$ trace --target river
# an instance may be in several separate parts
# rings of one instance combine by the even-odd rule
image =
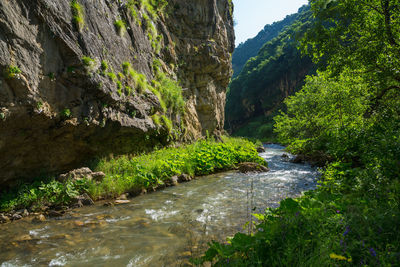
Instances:
[[[284,152],[283,147],[268,144],[266,152],[259,154],[269,162],[270,172],[257,174],[242,174],[235,172],[228,172],[207,176],[150,194],[133,198],[130,203],[108,207],[99,204],[74,210],[62,218],[50,219],[45,222],[35,223],[28,218],[10,224],[0,225],[0,267],[13,266],[184,266],[192,256],[199,255],[204,250],[206,242],[212,239],[220,240],[238,231],[249,231],[242,226],[250,219],[251,213],[262,213],[266,207],[275,207],[283,198],[298,196],[301,192],[315,188],[318,171],[307,164],[295,164],[284,161],[281,156]]]

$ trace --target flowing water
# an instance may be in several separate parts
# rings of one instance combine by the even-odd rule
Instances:
[[[301,194],[301,192],[315,188],[318,172],[308,165],[286,163],[281,156],[284,152],[282,147],[275,145],[269,145],[266,152],[259,154],[268,161],[271,171],[267,173],[253,174],[242,174],[235,172],[228,172],[204,177],[150,194],[131,199],[131,203],[112,207],[106,207],[99,204],[74,210],[64,217],[36,224],[27,219],[0,226],[0,266],[157,266],[184,266],[190,257],[204,251],[204,244],[211,239],[220,240],[238,231],[247,231],[243,226],[250,218],[250,213],[263,212],[266,207],[276,207],[280,200]]]

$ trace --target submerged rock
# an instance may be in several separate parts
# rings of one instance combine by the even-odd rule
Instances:
[[[239,170],[241,173],[258,172],[268,172],[269,170],[270,169],[266,167],[257,163],[249,162],[239,163]]]
[[[38,214],[40,215],[35,216],[32,221],[32,222],[41,223],[39,222],[44,222],[46,221],[46,217],[42,214]]]
[[[114,203],[118,205],[121,204],[127,204],[131,202],[130,200],[115,200]]]
[[[306,160],[305,156],[303,155],[297,155],[292,159],[290,161],[291,163],[300,164],[300,163],[304,163]]]
[[[0,214],[0,223],[5,223],[10,222],[10,218],[7,216],[3,214]]]
[[[258,148],[257,146],[257,152],[260,153],[265,152],[266,151],[264,147],[263,146],[259,146]]]

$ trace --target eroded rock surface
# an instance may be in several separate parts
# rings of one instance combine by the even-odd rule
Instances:
[[[181,84],[186,105],[186,115],[167,113],[175,125],[184,125],[186,130],[180,138],[190,139],[199,137],[207,132],[217,135],[223,130],[225,93],[231,73],[230,54],[233,50],[234,38],[231,3],[227,0],[169,0],[167,8],[152,18],[142,6],[134,5],[137,17],[133,15],[127,1],[89,0],[77,0],[82,7],[84,24],[80,26],[74,24],[70,0],[7,0],[0,3],[0,186],[10,186],[19,179],[26,179],[49,173],[59,174],[82,166],[89,160],[98,156],[137,152],[168,143],[171,136],[166,128],[155,123],[150,117],[163,109],[158,98],[150,89],[140,93],[133,87],[133,93],[127,93],[105,72],[124,73],[123,63],[128,61],[137,73],[144,74],[148,81],[152,81],[155,75],[153,63],[158,60],[163,72]],[[123,32],[115,24],[117,20],[123,20],[126,28]],[[85,55],[94,60],[85,65],[82,60]],[[156,34],[152,40],[149,33],[154,26]],[[102,61],[107,62],[107,69],[103,66]],[[19,68],[10,71],[10,66]]]

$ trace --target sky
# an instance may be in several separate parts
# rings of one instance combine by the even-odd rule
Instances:
[[[248,39],[256,36],[258,32],[262,30],[266,24],[270,24],[276,21],[281,20],[290,14],[296,13],[301,6],[308,3],[308,0],[233,0],[235,8],[234,9],[234,17],[236,24],[235,28],[236,40],[236,46],[240,43],[245,41]]]

